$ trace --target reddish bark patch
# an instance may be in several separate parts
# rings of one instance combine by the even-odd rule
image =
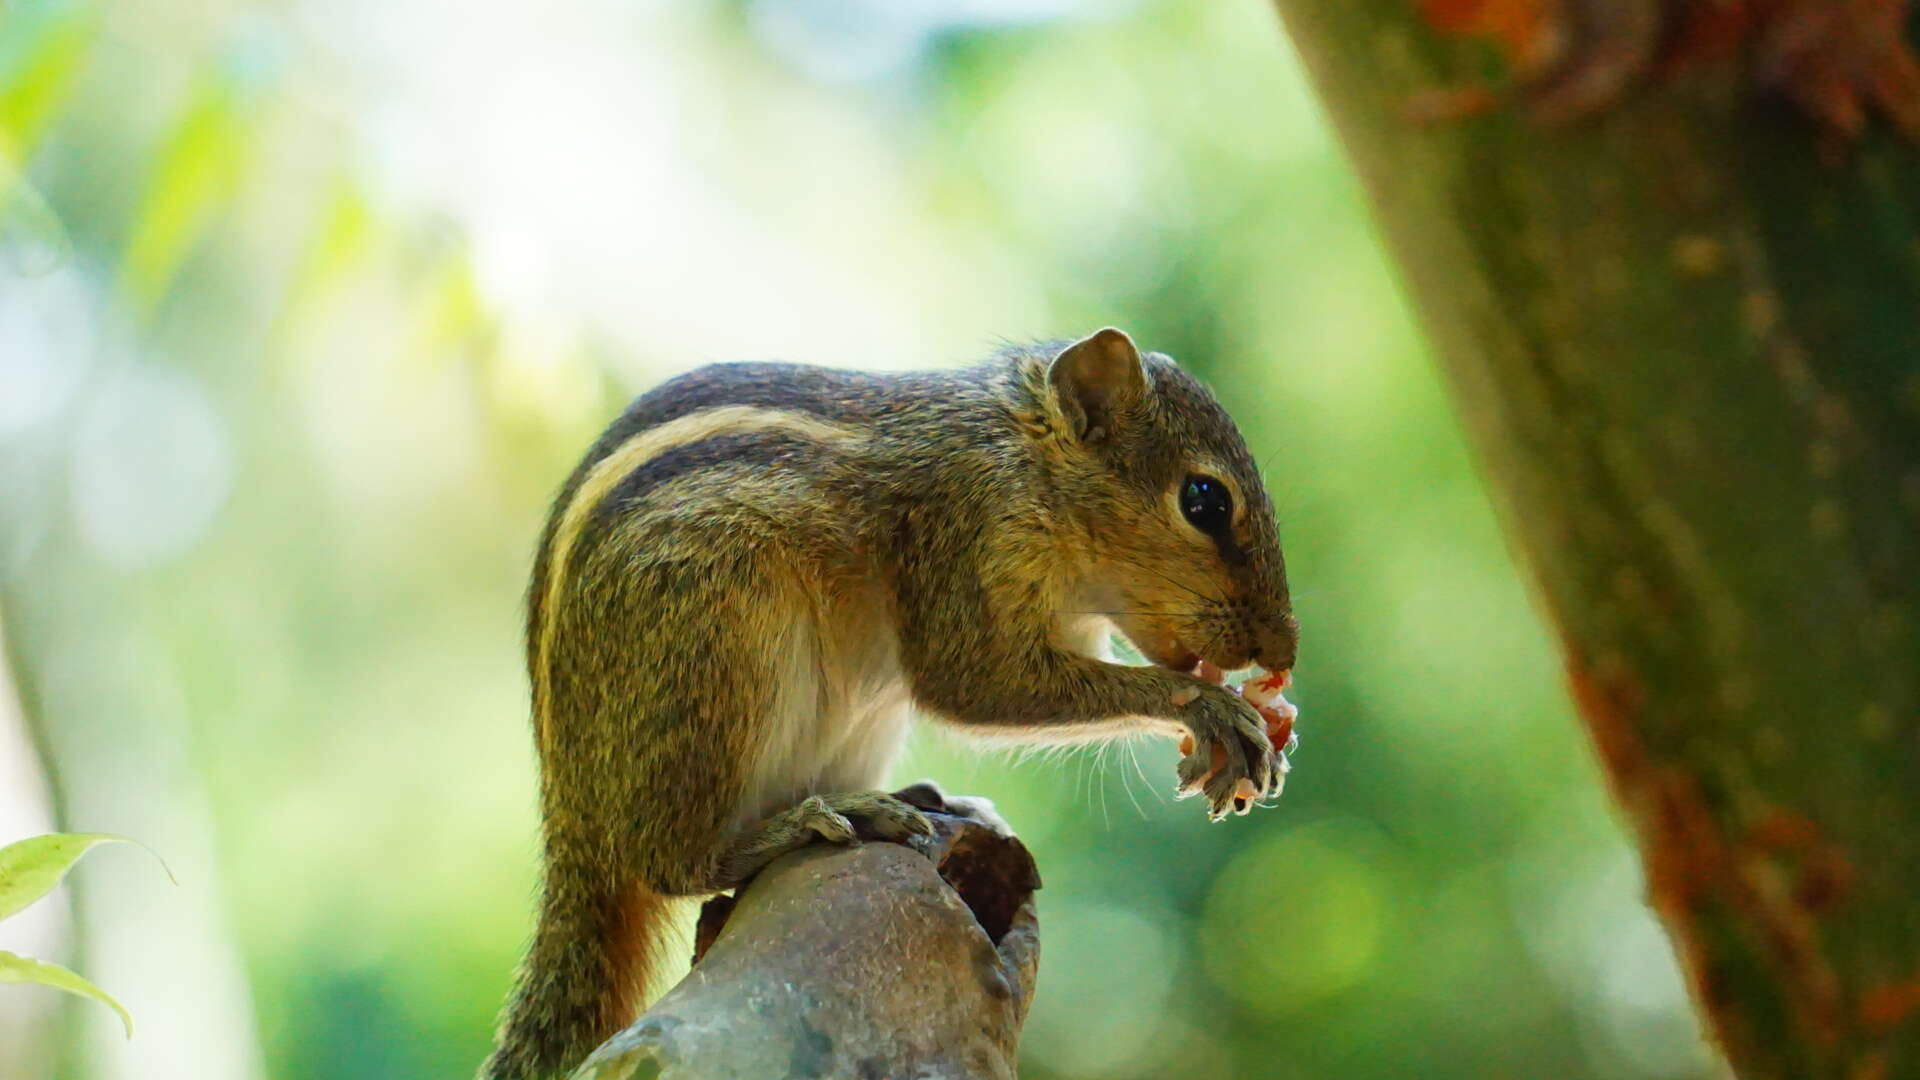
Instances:
[[[1585,720],[1609,777],[1623,785],[1635,785],[1644,769],[1646,757],[1633,721],[1644,697],[1636,684],[1622,677],[1604,679],[1586,665],[1572,658],[1577,655],[1569,644],[1564,651],[1568,657],[1567,678],[1577,709]]]
[[[1617,801],[1632,817],[1640,833],[1650,902],[1667,918],[1700,998],[1711,999],[1704,975],[1709,966],[1690,934],[1692,917],[1705,898],[1723,890],[1729,862],[1710,814],[1692,789],[1690,778],[1652,764],[1637,725],[1644,696],[1637,683],[1623,674],[1602,675],[1577,659],[1577,652],[1568,647],[1567,680],[1577,708],[1585,722]]]
[[[1509,64],[1523,100],[1542,120],[1571,121],[1602,112],[1645,83],[1709,63],[1737,61],[1757,85],[1782,95],[1833,134],[1848,142],[1862,134],[1873,115],[1882,116],[1910,139],[1920,140],[1920,60],[1906,34],[1911,0],[1723,0],[1707,4],[1669,0],[1419,0],[1421,16],[1439,34],[1483,38],[1493,43]]]
[[[1906,979],[1883,983],[1870,988],[1861,996],[1858,1006],[1859,1020],[1866,1029],[1876,1034],[1883,1034],[1902,1024],[1920,1010],[1920,977],[1910,977]]]
[[[1646,853],[1650,899],[1669,918],[1686,919],[1715,901],[1740,890],[1733,871],[1733,860],[1712,813],[1700,795],[1696,780],[1670,769],[1660,769],[1653,785],[1654,802],[1649,823],[1653,827]]]
[[[1819,826],[1808,817],[1793,811],[1776,808],[1757,819],[1748,829],[1748,843],[1763,850],[1788,851],[1802,851],[1812,848],[1821,842],[1823,833]]]
[[[1857,872],[1852,862],[1837,852],[1827,852],[1822,859],[1803,868],[1796,882],[1793,895],[1796,903],[1811,914],[1824,914],[1841,906],[1853,896]]]
[[[1732,2],[1703,5],[1678,23],[1661,53],[1659,76],[1673,76],[1692,68],[1739,58],[1763,17],[1762,7],[1771,5],[1750,0],[1732,0]]]
[[[1824,829],[1807,816],[1783,808],[1766,813],[1750,828],[1731,831],[1689,764],[1646,744],[1643,733],[1645,693],[1636,679],[1619,669],[1602,676],[1570,647],[1567,679],[1618,800],[1636,825],[1647,881],[1648,899],[1667,923],[1694,993],[1728,1046],[1742,1045],[1740,1007],[1725,997],[1704,928],[1712,923],[1735,928],[1776,971],[1796,1026],[1813,1046],[1837,1046],[1850,1024],[1839,979],[1822,946],[1818,914],[1840,903],[1851,890],[1852,865],[1825,841]]]
[[[1538,0],[1420,0],[1421,14],[1431,27],[1444,35],[1490,37],[1500,49],[1506,61],[1517,69],[1526,70],[1536,66],[1550,47],[1546,34],[1549,24],[1559,16]]]
[[[1870,110],[1877,110],[1911,138],[1920,139],[1920,66],[1905,35],[1909,0],[1780,0],[1760,6],[1765,14],[1755,30],[1754,70],[1760,81],[1781,91],[1835,132],[1851,137],[1864,130]]]
[[[1825,833],[1815,821],[1792,810],[1776,809],[1756,820],[1747,830],[1746,845],[1756,853],[1774,855],[1783,867],[1791,868],[1795,874],[1791,896],[1798,906],[1812,914],[1821,914],[1839,906],[1851,898],[1857,873],[1854,863],[1843,851],[1828,842]]]

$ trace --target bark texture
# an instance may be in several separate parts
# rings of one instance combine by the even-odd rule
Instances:
[[[1278,0],[1284,19],[1351,154],[1444,369],[1507,527],[1563,642],[1572,689],[1619,802],[1637,832],[1651,892],[1725,1055],[1746,1080],[1882,1080],[1920,1074],[1920,627],[1920,155],[1909,140],[1920,95],[1904,2],[1679,3],[1512,0]]]
[[[1037,974],[1039,943],[1033,896],[1040,883],[1033,861],[1020,841],[990,826],[931,813],[939,835],[930,852],[883,842],[847,847],[819,844],[780,859],[752,881],[734,901],[712,901],[702,914],[694,971],[629,1028],[603,1045],[576,1073],[576,1080],[763,1080],[772,1076],[874,1080],[1013,1080],[1018,1042]]]

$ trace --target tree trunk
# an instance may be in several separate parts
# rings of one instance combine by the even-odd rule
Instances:
[[[1019,1036],[1034,989],[1039,946],[1033,894],[1040,884],[1033,860],[1019,841],[999,828],[931,812],[938,836],[929,853],[889,842],[842,847],[820,843],[774,862],[732,900],[713,900],[702,913],[694,971],[639,1019],[596,1051],[574,1076],[581,1080],[761,1080],[771,1077],[893,1077],[926,1080],[1014,1080]]]
[[[1564,649],[1574,696],[1643,853],[1650,898],[1670,929],[1696,997],[1731,1064],[1747,1078],[1873,1080],[1920,1075],[1920,653],[1914,601],[1920,574],[1920,152],[1898,132],[1920,131],[1920,68],[1913,64],[1903,3],[1881,0],[1660,3],[1655,0],[1278,0],[1286,23],[1353,158],[1449,381],[1502,515]],[[1476,85],[1485,70],[1503,70],[1504,87]]]

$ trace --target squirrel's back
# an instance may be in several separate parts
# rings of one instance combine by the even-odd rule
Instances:
[[[984,467],[973,472],[1002,474],[1025,463],[1018,430],[1023,397],[1030,396],[1035,360],[1023,350],[1011,350],[982,364],[944,371],[868,372],[777,362],[712,363],[670,379],[634,399],[597,439],[563,485],[553,505],[538,549],[528,597],[529,662],[538,685],[539,648],[557,558],[564,562],[584,532],[669,482],[724,466],[737,473],[787,465],[789,475],[818,479],[828,471],[821,448],[843,455],[865,450],[855,468],[893,474],[888,494],[912,499],[914,481],[934,485],[970,471],[955,467],[961,457],[977,457]]]

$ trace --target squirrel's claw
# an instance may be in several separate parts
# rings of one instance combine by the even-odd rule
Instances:
[[[1226,763],[1225,749],[1213,742],[1187,735],[1182,741],[1183,756],[1176,768],[1178,782],[1175,796],[1181,800],[1201,793],[1207,783]]]

